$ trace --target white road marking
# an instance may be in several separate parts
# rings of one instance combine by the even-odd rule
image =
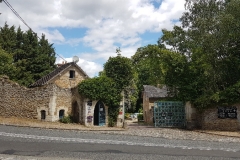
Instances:
[[[65,142],[86,143],[105,144],[116,144],[127,145],[146,146],[159,147],[172,148],[189,149],[208,150],[219,150],[223,151],[236,152],[240,151],[240,147],[239,149],[223,148],[219,148],[201,147],[197,147],[191,146],[193,147],[187,146],[178,146],[169,144],[165,144],[147,143],[141,143],[125,141],[109,140],[91,139],[72,138],[54,137],[42,136],[34,135],[20,134],[12,133],[0,132],[0,136],[11,137],[21,138],[28,139],[45,140],[56,141]]]

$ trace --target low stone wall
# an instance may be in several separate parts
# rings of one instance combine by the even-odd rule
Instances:
[[[46,121],[55,121],[59,120],[59,111],[64,110],[65,117],[66,116],[72,113],[72,100],[73,98],[71,89],[67,89],[61,88],[53,84],[49,84],[45,86],[41,87],[32,88],[28,88],[20,86],[16,83],[11,81],[6,77],[0,77],[0,116],[7,117],[15,117],[35,119],[41,119],[41,112],[43,109],[46,113]],[[78,101],[78,105],[82,102]],[[79,99],[76,96],[75,99]]]
[[[25,87],[19,86],[18,84],[11,81],[6,77],[1,77],[0,80],[0,116],[6,117],[10,117],[12,116],[16,117],[27,118],[36,119],[38,114],[37,112],[37,108],[40,107],[48,107],[49,105],[49,98],[52,94],[52,90],[49,86],[45,87],[29,89]]]
[[[237,105],[232,105],[236,107],[237,111],[237,117],[235,118],[219,118],[218,109],[219,108],[215,107],[205,110],[203,113],[199,114],[198,115],[198,122],[201,129],[208,130],[213,130],[230,131],[239,131],[240,129],[240,106],[239,104]]]

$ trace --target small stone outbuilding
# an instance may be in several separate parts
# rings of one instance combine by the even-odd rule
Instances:
[[[143,98],[143,114],[144,122],[148,124],[152,124],[153,126],[154,119],[153,114],[154,102],[158,101],[164,98],[168,97],[168,92],[166,86],[165,86],[161,88],[149,85],[143,85],[143,88],[144,90],[142,94]]]

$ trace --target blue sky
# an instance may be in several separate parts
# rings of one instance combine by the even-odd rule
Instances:
[[[122,52],[121,53],[123,56],[130,57],[135,54],[137,48],[145,46],[149,44],[156,44],[158,39],[161,35],[161,29],[170,29],[179,22],[178,21],[184,10],[184,0],[109,0],[43,0],[39,1],[27,0],[7,0],[31,28],[40,35],[45,34],[50,43],[54,43],[55,52],[69,62],[71,62],[73,56],[77,56],[80,58],[78,65],[91,77],[97,76],[99,71],[103,70],[103,64],[107,61],[110,56],[116,56],[116,48],[120,47]],[[10,25],[20,26],[24,30],[28,29],[12,12],[3,2],[0,5],[0,24],[2,27],[6,21]],[[58,55],[56,63],[62,63],[62,60]]]

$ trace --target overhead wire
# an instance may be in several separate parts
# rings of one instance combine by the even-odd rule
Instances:
[[[17,12],[11,5],[10,2],[9,4],[7,0],[3,0],[3,1],[12,11],[26,26],[31,30],[32,30],[30,26],[28,26],[28,25]]]
[[[18,13],[11,5],[7,0],[2,0],[12,11],[24,24],[28,27],[30,31],[37,35],[38,34],[31,29],[31,28],[24,20]],[[65,61],[67,61],[65,59],[58,54],[56,52],[57,57],[58,56]],[[37,36],[39,39],[41,38]]]

